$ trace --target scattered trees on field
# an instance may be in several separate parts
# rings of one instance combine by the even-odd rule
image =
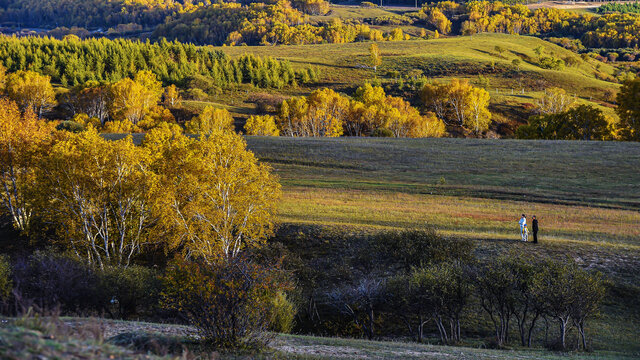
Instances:
[[[561,88],[554,87],[545,90],[545,94],[540,99],[536,100],[536,112],[540,114],[555,114],[567,111],[575,102],[575,98],[567,94],[565,90]]]
[[[153,241],[153,235],[149,233],[156,223],[152,210],[157,187],[156,176],[148,170],[148,155],[145,149],[135,146],[130,138],[109,142],[92,129],[76,134],[70,133],[66,139],[54,145],[49,155],[41,159],[38,183],[42,198],[37,211],[50,222],[54,223],[64,244],[73,250],[78,257],[84,257],[87,262],[102,268],[109,265],[128,266],[133,258],[141,252],[143,246]]]
[[[443,122],[432,114],[423,116],[405,100],[397,97],[387,96],[381,87],[366,84],[356,91],[355,98],[352,100],[329,89],[315,90],[308,98],[300,97],[293,98],[284,101],[280,107],[278,117],[278,125],[285,136],[339,136],[344,133],[351,136],[374,136],[381,132],[386,132],[395,137],[438,137],[443,135],[445,131]]]
[[[348,110],[349,100],[345,97],[330,89],[325,88],[313,92],[307,97],[298,97],[286,100],[282,103],[279,110],[278,119],[279,126],[283,133],[289,136],[309,136],[316,137],[320,136],[337,137],[343,134],[342,121]]]
[[[113,120],[118,121],[127,120],[135,125],[147,115],[152,106],[156,106],[160,99],[163,91],[162,86],[154,74],[148,71],[142,71],[137,73],[134,79],[126,78],[114,84],[110,87],[110,115]]]
[[[186,133],[209,135],[223,131],[234,131],[234,125],[233,118],[229,112],[225,109],[216,108],[212,106],[207,106],[200,114],[185,124]]]
[[[267,165],[259,164],[253,153],[246,150],[246,144],[241,136],[231,131],[213,131],[196,139],[182,135],[169,125],[165,124],[147,133],[144,144],[154,156],[151,166],[157,174],[162,188],[168,190],[157,201],[160,219],[159,223],[170,233],[170,248],[182,248],[187,258],[201,258],[205,261],[212,262],[236,257],[244,248],[260,246],[273,231],[276,202],[280,195],[280,186]]]
[[[167,86],[164,90],[163,95],[162,97],[164,105],[168,107],[178,107],[180,104],[181,100],[182,100],[180,95],[176,86],[172,84],[173,85]]]
[[[371,65],[374,69],[374,72],[377,72],[377,67],[382,64],[382,61],[380,51],[378,46],[376,43],[372,43],[369,47],[370,57],[370,61]]]
[[[574,263],[564,264],[557,262],[547,262],[540,273],[532,280],[532,290],[536,301],[540,302],[543,313],[557,321],[560,329],[558,343],[564,351],[566,347],[566,335],[569,325],[573,321],[579,331],[583,348],[586,349],[586,341],[584,329],[584,322],[586,318],[593,315],[597,312],[598,306],[604,295],[604,287],[601,279],[598,275],[590,274],[579,268]]]

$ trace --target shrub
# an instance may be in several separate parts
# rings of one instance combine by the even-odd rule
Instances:
[[[52,309],[59,307],[63,313],[92,311],[100,309],[102,305],[97,289],[99,281],[97,274],[88,266],[73,257],[56,253],[38,251],[28,258],[21,258],[13,266],[13,280],[17,294],[21,297],[25,306],[33,304],[43,310]]]
[[[81,124],[77,122],[66,120],[68,121],[63,121],[59,123],[56,127],[57,130],[62,131],[66,131],[70,132],[77,133],[81,132],[85,130],[85,127]]]
[[[473,244],[467,240],[459,240],[447,239],[441,236],[433,229],[428,228],[426,229],[421,229],[398,231],[390,231],[382,232],[374,236],[370,240],[370,246],[373,252],[381,259],[399,265],[407,272],[413,267],[452,261],[470,262],[474,258],[473,249]]]
[[[294,304],[289,300],[284,292],[279,291],[272,300],[271,304],[270,323],[269,330],[280,333],[290,333],[294,325],[294,320],[297,310]]]
[[[0,300],[6,300],[9,296],[12,290],[13,286],[13,282],[11,276],[11,266],[6,255],[0,255]]]
[[[361,2],[360,5],[361,7],[370,8],[376,8],[377,6],[377,5],[371,2],[365,1],[363,2]]]
[[[100,287],[104,301],[110,303],[112,307],[116,308],[118,312],[110,314],[114,317],[119,318],[130,318],[131,316],[143,314],[149,315],[155,309],[158,304],[161,287],[161,281],[158,274],[155,270],[136,265],[125,268],[115,267],[106,268],[101,275]]]
[[[554,58],[555,57],[541,57],[539,63],[540,68],[555,70],[560,70],[564,69],[565,65],[565,63],[563,60]]]
[[[386,128],[378,128],[373,131],[371,136],[376,137],[394,137],[394,135],[392,131]]]
[[[208,98],[208,94],[206,92],[199,88],[190,88],[187,92],[187,97],[192,100],[201,101],[205,100]]]
[[[277,290],[271,272],[240,257],[235,258],[211,264],[200,260],[194,261],[179,260],[170,266],[164,278],[164,290],[162,294],[162,303],[166,309],[177,311],[195,327],[206,344],[221,348],[258,347],[266,345],[269,339],[264,331],[268,328],[272,299]]]

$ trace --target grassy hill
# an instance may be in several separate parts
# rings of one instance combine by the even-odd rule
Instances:
[[[502,34],[479,34],[472,36],[464,36],[425,40],[415,40],[379,43],[383,63],[375,74],[372,69],[367,69],[370,43],[330,44],[292,46],[245,46],[216,48],[232,56],[237,56],[248,53],[288,60],[296,67],[313,67],[320,73],[320,84],[285,90],[284,95],[306,94],[316,87],[329,87],[343,92],[350,93],[365,82],[376,78],[394,94],[404,96],[418,105],[416,89],[412,89],[407,80],[402,85],[397,76],[409,77],[424,76],[431,80],[447,81],[452,78],[465,78],[479,86],[484,86],[491,94],[491,107],[496,123],[493,128],[499,134],[509,134],[531,114],[524,109],[543,95],[546,88],[559,87],[576,96],[579,102],[594,105],[604,110],[607,115],[616,116],[607,94],[616,94],[619,84],[598,79],[615,73],[611,65],[590,59],[586,61],[570,51],[549,42],[534,37]],[[539,47],[544,48],[543,55],[561,59],[572,58],[577,63],[560,71],[545,69],[538,66],[538,57],[533,50]],[[215,101],[237,105],[248,97],[236,92],[221,95]],[[240,116],[253,111],[253,104],[244,103],[245,110],[235,112]],[[518,67],[511,62],[519,58],[521,63]],[[497,53],[496,46],[505,50]]]

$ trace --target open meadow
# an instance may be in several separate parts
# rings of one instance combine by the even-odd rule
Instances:
[[[248,146],[261,160],[271,164],[285,188],[279,214],[281,222],[298,229],[321,227],[337,233],[374,233],[384,229],[418,228],[431,225],[449,237],[471,239],[476,244],[479,257],[488,261],[513,248],[532,253],[541,258],[572,258],[585,267],[601,270],[620,290],[606,302],[606,309],[591,329],[598,334],[594,339],[602,349],[617,350],[621,348],[638,351],[640,312],[637,297],[640,278],[636,270],[640,265],[640,180],[637,170],[640,166],[640,146],[634,143],[573,142],[554,141],[507,141],[460,139],[430,139],[414,140],[353,138],[349,139],[312,139],[247,137]],[[541,244],[519,244],[517,221],[522,213],[539,216],[541,227]],[[319,239],[318,247],[300,242],[296,248],[310,258],[320,257],[333,258],[348,253],[348,245],[332,254],[325,254]],[[617,326],[623,326],[626,331],[613,335]]]

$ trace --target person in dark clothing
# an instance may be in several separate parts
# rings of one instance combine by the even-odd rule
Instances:
[[[538,221],[535,215],[533,216],[532,225],[533,239],[533,243],[537,243],[538,241],[537,235],[538,231]]]

